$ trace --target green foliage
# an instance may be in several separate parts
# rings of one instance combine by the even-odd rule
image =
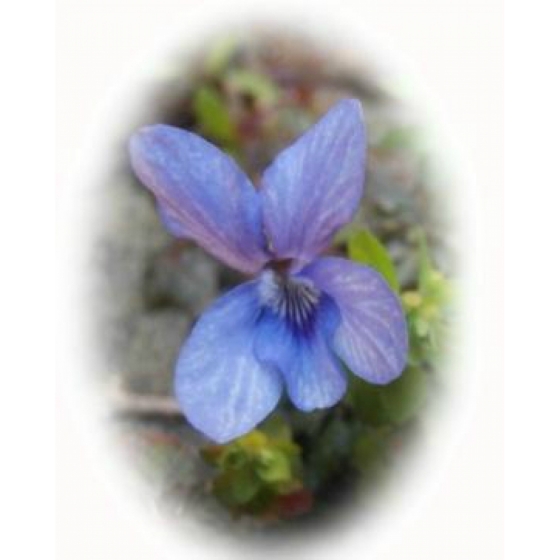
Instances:
[[[279,97],[280,93],[276,84],[265,74],[245,69],[236,69],[228,72],[226,79],[227,85],[237,92],[249,95],[262,105],[267,107],[275,105]]]
[[[419,242],[419,269],[418,278],[419,290],[425,298],[429,298],[436,305],[440,307],[450,305],[452,298],[452,292],[450,283],[433,265],[429,253],[425,236],[421,234]]]
[[[371,469],[378,472],[386,468],[390,439],[398,433],[400,428],[417,417],[427,401],[429,370],[441,352],[448,322],[452,293],[450,283],[434,266],[430,258],[425,237],[421,235],[418,248],[418,273],[417,288],[401,294],[409,329],[410,349],[407,367],[399,378],[384,386],[370,384],[355,376],[350,376],[349,389],[344,402],[351,412],[350,418],[356,423],[351,452],[351,465],[361,472]],[[395,269],[387,252],[379,241],[366,230],[349,233],[347,240],[349,256],[354,260],[374,267],[384,275],[393,289],[398,290]]]
[[[196,90],[194,97],[194,112],[201,131],[204,135],[217,142],[227,149],[231,149],[235,146],[237,139],[235,127],[230,115],[226,104],[217,90],[211,87],[203,86]]]
[[[391,258],[388,252],[380,241],[366,229],[361,229],[351,234],[347,240],[349,257],[356,262],[367,265],[377,270],[383,276],[390,286],[395,292],[399,292],[399,284],[397,274]]]
[[[351,465],[360,472],[366,474],[382,474],[386,467],[388,460],[387,450],[390,436],[394,432],[388,427],[376,428],[368,426],[363,426],[354,441],[351,452]]]
[[[412,418],[418,413],[425,401],[427,394],[427,384],[426,375],[421,369],[413,367],[408,367],[401,376],[381,390],[380,395],[380,401],[386,416],[390,421],[396,424],[403,424]]]
[[[430,258],[425,237],[421,235],[419,247],[418,289],[404,292],[401,297],[407,316],[410,343],[409,362],[416,365],[433,363],[441,353],[448,330],[450,310],[453,297],[451,283],[433,265]]]
[[[223,503],[229,507],[236,508],[244,505],[250,502],[257,494],[260,488],[260,481],[254,470],[248,465],[237,468],[230,468],[222,472],[213,482],[213,491],[216,497]]]
[[[259,477],[264,481],[269,483],[286,482],[290,480],[292,475],[289,457],[279,449],[262,449],[257,458],[257,462],[256,471]]]
[[[342,470],[350,455],[356,434],[357,424],[344,421],[339,416],[329,417],[322,430],[312,436],[312,444],[307,455],[305,463],[305,486],[315,491],[331,478]]]
[[[383,150],[390,151],[401,149],[413,149],[418,143],[418,130],[411,127],[398,127],[388,130],[379,142],[378,147]]]
[[[427,393],[427,383],[426,374],[419,368],[408,366],[399,378],[387,385],[373,385],[353,376],[347,399],[353,408],[356,417],[366,424],[373,426],[401,425],[410,420],[415,416],[424,404]]]
[[[280,416],[273,416],[258,430],[254,430],[228,444],[207,446],[201,450],[201,454],[205,461],[218,468],[218,472],[212,483],[212,491],[220,501],[234,512],[240,513],[263,514],[272,512],[277,504],[281,504],[280,499],[302,490],[300,448],[293,442],[290,427]]]
[[[218,76],[224,72],[234,55],[239,43],[238,39],[232,35],[227,35],[215,42],[212,48],[206,57],[204,62],[204,66],[206,73],[212,76]]]

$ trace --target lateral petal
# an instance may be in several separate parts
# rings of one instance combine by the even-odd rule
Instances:
[[[371,268],[339,257],[326,257],[318,259],[303,269],[300,274],[311,279],[317,287],[332,297],[340,310],[342,321],[334,336],[333,349],[337,354],[355,374],[372,383],[386,384],[398,377],[402,372],[406,364],[408,351],[408,339],[406,319],[398,298],[387,284],[381,275]]]

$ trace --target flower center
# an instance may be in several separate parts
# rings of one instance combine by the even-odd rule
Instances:
[[[270,309],[294,328],[301,331],[307,330],[313,321],[320,298],[320,293],[310,281],[303,278],[297,278],[268,269],[263,272],[259,288],[261,303]]]

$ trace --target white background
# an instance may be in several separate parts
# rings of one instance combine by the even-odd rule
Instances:
[[[503,173],[502,70],[502,29],[500,5],[497,1],[464,2],[437,0],[307,2],[305,9],[292,2],[234,2],[156,1],[114,2],[61,0],[58,43],[57,189],[60,203],[63,237],[61,244],[67,243],[67,201],[73,198],[75,170],[81,168],[105,115],[118,113],[122,88],[150,63],[161,45],[176,45],[179,35],[192,42],[215,24],[234,19],[241,22],[256,14],[262,22],[284,20],[312,29],[336,29],[374,48],[382,60],[407,80],[438,135],[448,143],[443,148],[462,178],[468,248],[469,291],[468,366],[477,382],[466,424],[462,426],[452,453],[437,478],[397,528],[378,541],[370,530],[377,520],[366,515],[356,519],[354,530],[302,551],[295,547],[290,556],[308,558],[337,558],[343,555],[358,558],[480,560],[502,559],[503,419],[501,334],[502,206]],[[170,546],[167,533],[156,530],[105,477],[105,471],[84,440],[88,433],[80,424],[71,392],[61,386],[57,400],[59,522],[57,527],[60,560],[153,559],[183,557],[225,558],[232,553],[210,539],[201,540],[194,536],[189,545]],[[67,350],[62,340],[59,385],[67,382]],[[67,333],[69,324],[62,324],[60,332]],[[67,315],[61,313],[61,322],[68,321]]]
[[[245,18],[250,14],[287,18],[313,29],[335,25],[375,47],[418,92],[418,102],[449,144],[446,149],[464,179],[468,192],[463,207],[469,235],[469,280],[470,288],[468,338],[470,346],[468,365],[477,381],[473,409],[448,462],[421,502],[399,527],[399,532],[377,543],[371,534],[372,518],[357,519],[354,532],[329,540],[326,549],[319,543],[304,552],[304,558],[355,557],[412,560],[443,558],[454,560],[502,559],[503,425],[502,379],[502,215],[503,164],[502,143],[502,30],[500,4],[495,1],[476,2],[434,1],[307,2],[304,9],[291,2],[275,2],[264,9],[263,2],[124,1],[118,2],[65,1],[60,2],[58,58],[57,186],[64,232],[66,202],[74,185],[71,178],[88,152],[89,141],[104,111],[114,113],[122,87],[161,44],[175,45],[179,36],[198,36],[210,23]],[[133,510],[100,474],[105,472],[90,453],[68,392],[61,386],[57,403],[58,429],[59,558],[94,560],[172,558],[223,558],[228,553],[217,544],[195,540],[183,550],[170,548],[161,533]],[[61,353],[68,351],[62,339]],[[68,368],[63,356],[61,370]],[[61,374],[59,384],[68,378]],[[296,549],[290,557],[299,557]]]

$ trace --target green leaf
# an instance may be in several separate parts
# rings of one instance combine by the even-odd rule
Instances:
[[[223,473],[214,480],[213,491],[217,498],[228,506],[233,507],[242,505],[248,503],[257,493],[261,485],[259,478],[251,467],[248,465],[238,470],[230,470]]]
[[[282,416],[278,414],[273,414],[267,418],[267,420],[260,426],[260,430],[266,434],[269,439],[277,441],[291,441],[292,435],[290,426]]]
[[[387,415],[395,424],[401,424],[411,419],[420,409],[424,403],[427,393],[427,381],[425,373],[421,369],[409,367],[404,372],[399,378],[381,389],[381,400]]]
[[[431,273],[434,269],[431,262],[425,233],[422,230],[419,234],[419,240],[418,257],[419,261],[418,280],[419,290],[423,295],[429,286],[429,281]]]
[[[238,446],[234,444],[233,446],[228,446],[224,452],[221,458],[220,462],[220,466],[223,470],[234,469],[238,469],[245,465],[248,461],[247,453],[243,449]]]
[[[200,453],[204,461],[211,465],[216,466],[218,465],[221,459],[222,455],[224,451],[224,447],[219,445],[208,445],[201,448]]]
[[[284,482],[291,480],[292,474],[289,460],[281,451],[274,449],[264,449],[259,454],[257,458],[257,463],[256,472],[261,479],[269,483]]]
[[[312,441],[308,449],[304,464],[304,475],[305,487],[314,490],[318,488],[334,474],[345,468],[346,461],[349,459],[355,435],[356,424],[347,422],[339,417],[330,417],[327,425]]]
[[[215,76],[223,73],[233,56],[238,46],[239,42],[238,38],[232,35],[227,35],[215,42],[204,62],[205,69],[207,73]]]
[[[412,149],[418,144],[418,130],[411,127],[398,127],[389,130],[380,141],[378,146],[380,149],[390,151],[400,149]]]
[[[386,459],[388,439],[392,432],[392,428],[376,428],[364,427],[356,438],[353,446],[351,459],[352,465],[360,471],[365,473],[373,469],[380,471]]]
[[[242,506],[241,511],[252,516],[260,516],[267,513],[270,509],[277,495],[276,490],[269,486],[262,485],[257,492],[251,499],[251,500]]]
[[[194,98],[194,112],[202,133],[223,144],[230,147],[236,140],[235,128],[226,105],[220,95],[215,89],[208,87],[201,87],[196,92]]]
[[[380,241],[366,229],[360,229],[348,239],[348,252],[351,259],[359,263],[367,265],[377,270],[385,279],[389,285],[395,292],[399,292],[399,284],[397,274],[390,255]]]
[[[414,322],[414,328],[416,333],[419,337],[424,338],[428,336],[430,332],[430,323],[421,317],[418,317]]]
[[[248,453],[253,454],[257,452],[268,445],[268,439],[267,435],[260,430],[254,430],[241,437],[234,441],[239,447]]]
[[[363,422],[372,426],[384,426],[390,424],[399,425],[411,419],[419,410],[424,403],[427,392],[427,382],[425,374],[422,370],[408,366],[399,378],[387,385],[382,386],[370,384],[354,376],[351,382],[349,402],[358,418]]]
[[[227,83],[234,89],[252,96],[264,105],[274,105],[277,101],[280,94],[277,86],[267,75],[249,70],[237,69],[228,73],[227,78]]]
[[[390,418],[387,414],[381,396],[382,387],[371,384],[355,376],[353,374],[350,378],[350,389],[348,393],[347,399],[357,418],[361,421],[372,426],[382,426],[390,423]]]

